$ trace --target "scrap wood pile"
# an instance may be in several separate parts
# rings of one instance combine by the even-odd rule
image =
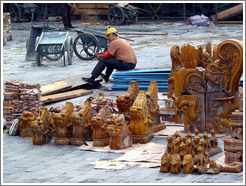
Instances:
[[[40,89],[40,85],[38,84],[34,84],[22,83],[16,80],[12,80],[14,81],[5,82],[4,87],[5,85],[4,94],[3,92],[4,97],[3,104],[3,116],[6,121],[5,125],[8,129],[12,124],[13,120],[18,118],[18,117],[22,115],[23,111],[29,110],[33,110],[37,115],[42,105],[40,100],[41,94]]]

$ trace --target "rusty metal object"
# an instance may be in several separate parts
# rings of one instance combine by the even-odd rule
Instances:
[[[35,121],[30,121],[30,127],[33,133],[33,145],[41,145],[47,143],[51,141],[51,133],[52,129],[50,126],[49,122],[50,114],[47,108],[41,108],[41,109],[38,116]]]
[[[239,95],[239,83],[243,70],[243,47],[241,43],[235,40],[227,40],[215,45],[213,51],[211,49],[211,44],[209,41],[204,52],[201,46],[195,46],[188,44],[183,44],[180,51],[179,46],[175,45],[171,48],[172,70],[168,80],[169,86],[169,92],[168,97],[171,98],[175,101],[175,123],[184,123],[185,132],[191,131],[192,133],[196,127],[200,132],[209,131],[213,128],[218,133],[230,133],[230,129],[229,125],[230,119],[230,113],[239,108],[241,103],[241,98]]]
[[[66,102],[66,104],[63,110],[59,113],[53,113],[53,117],[54,123],[56,127],[56,131],[54,144],[57,145],[68,145],[70,144],[70,140],[73,135],[73,131],[72,124],[70,120],[70,116],[71,116],[74,110],[74,108],[73,103],[69,102]]]
[[[153,134],[151,130],[151,122],[150,117],[148,112],[148,108],[147,99],[145,91],[139,91],[139,93],[131,108],[129,113],[130,115],[130,125],[133,141],[133,143],[146,143],[150,141],[153,137]]]
[[[129,129],[129,126],[125,123],[125,119],[123,114],[120,114],[113,117],[109,120],[109,124],[106,129],[110,137],[109,140],[109,145],[111,149],[122,149],[133,146],[132,145],[132,137],[131,133]]]

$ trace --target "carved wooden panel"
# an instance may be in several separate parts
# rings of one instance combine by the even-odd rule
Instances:
[[[168,97],[175,100],[175,106],[176,122],[180,122],[180,118],[186,118],[186,112],[180,113],[179,103],[183,100],[182,96],[204,94],[204,102],[200,102],[205,105],[202,111],[205,117],[202,129],[201,126],[200,119],[193,123],[200,132],[207,130],[208,131],[214,128],[217,133],[229,133],[230,131],[228,114],[239,108],[241,103],[241,99],[238,92],[239,88],[239,83],[243,70],[243,48],[241,43],[235,40],[227,40],[214,46],[213,54],[212,55],[211,44],[209,41],[204,52],[201,46],[195,46],[188,44],[183,44],[180,50],[176,44],[171,48],[172,70],[168,79],[169,87],[169,92]],[[200,112],[199,107],[195,107],[195,112]],[[190,107],[192,113],[193,107]],[[187,131],[187,126],[185,130]]]

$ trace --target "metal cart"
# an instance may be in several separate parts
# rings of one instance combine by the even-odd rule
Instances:
[[[65,52],[67,52],[67,60],[69,65],[73,64],[72,63],[73,55],[73,43],[72,39],[69,35],[68,37],[69,32],[59,32],[56,31],[52,32],[42,32],[41,36],[36,38],[35,46],[36,60],[38,66],[40,66],[42,61],[42,59],[44,56],[48,59],[52,61],[56,61],[60,59],[63,55],[64,59],[64,67],[65,65]]]
[[[106,40],[105,35],[106,29],[104,33],[102,33],[100,32],[95,30],[83,28],[82,28],[74,30],[79,34],[74,40],[74,42],[73,46],[74,52],[78,58],[82,59],[83,60],[90,60],[96,57],[96,53],[101,52],[105,52],[108,47],[109,43],[107,39]]]

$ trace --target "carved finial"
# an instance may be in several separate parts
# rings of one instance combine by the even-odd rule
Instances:
[[[181,52],[182,64],[185,68],[193,68],[197,67],[197,66],[198,60],[197,62],[198,55],[198,51],[197,47],[194,46],[190,44],[183,44],[181,48]]]

